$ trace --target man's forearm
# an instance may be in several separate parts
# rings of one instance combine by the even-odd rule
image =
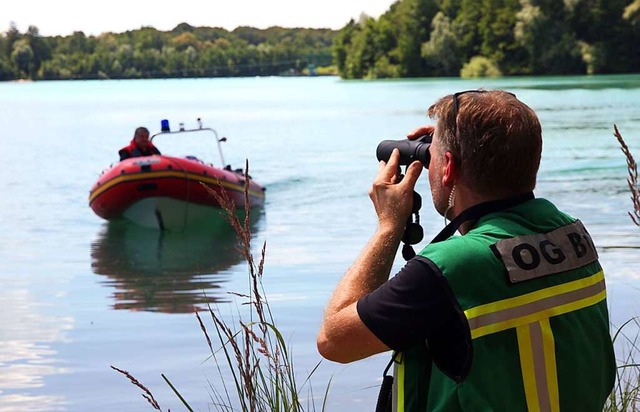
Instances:
[[[398,229],[385,229],[379,227],[356,260],[343,276],[334,291],[325,312],[325,318],[341,310],[358,300],[363,296],[373,291],[388,280],[395,256],[402,236],[402,232],[398,233]]]
[[[378,229],[354,263],[347,271],[337,286],[327,306],[317,341],[319,351],[325,358],[335,361],[345,363],[361,359],[390,349],[374,335],[360,319],[357,313],[356,302],[364,295],[374,290],[387,281],[400,240],[401,236],[396,230]]]
[[[361,359],[390,349],[372,333],[360,318],[357,312],[357,301],[367,294],[377,289],[387,281],[404,229],[404,225],[412,210],[413,190],[423,166],[418,162],[414,162],[407,168],[405,176],[400,182],[398,174],[399,166],[399,150],[394,149],[387,163],[380,162],[377,175],[369,193],[378,217],[378,228],[359,256],[346,272],[335,289],[328,303],[317,340],[319,352],[328,359],[340,362],[349,362]]]

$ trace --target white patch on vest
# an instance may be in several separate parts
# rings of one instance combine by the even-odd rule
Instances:
[[[151,158],[149,159],[140,159],[134,162],[132,162],[133,164],[142,166],[147,165],[158,163],[160,162],[160,160],[155,158]]]
[[[590,236],[581,222],[578,220],[573,223],[544,234],[525,235],[499,241],[491,247],[496,250],[507,270],[511,283],[516,283],[582,267],[598,259],[597,252]]]

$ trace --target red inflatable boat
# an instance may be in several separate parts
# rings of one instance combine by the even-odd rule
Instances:
[[[128,219],[142,226],[173,230],[180,230],[193,225],[201,225],[216,218],[219,222],[220,205],[210,190],[227,195],[239,210],[245,208],[244,189],[247,180],[249,204],[250,208],[263,206],[265,199],[265,188],[255,182],[241,169],[233,170],[228,166],[221,168],[206,163],[192,156],[182,157],[174,157],[162,155],[149,156],[125,159],[103,172],[91,189],[89,197],[89,205],[97,215],[107,220]],[[181,127],[180,131],[172,132],[168,130],[154,134],[151,139],[160,134],[199,132],[212,132],[216,138],[221,158],[224,165],[220,143],[227,138],[219,139],[215,130],[208,128],[186,130]]]

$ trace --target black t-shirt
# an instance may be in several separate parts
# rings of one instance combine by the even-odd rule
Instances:
[[[360,319],[379,339],[393,350],[404,351],[415,345],[427,345],[434,361],[442,371],[456,381],[460,381],[467,375],[471,359],[471,339],[468,323],[445,277],[433,262],[423,256],[417,256],[407,262],[402,270],[379,288],[361,298],[357,303],[357,309]]]

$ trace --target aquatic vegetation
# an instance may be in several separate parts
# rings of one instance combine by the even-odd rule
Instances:
[[[626,157],[629,177],[626,179],[631,193],[631,198],[633,205],[633,211],[628,213],[632,220],[636,225],[640,226],[640,188],[638,180],[638,169],[637,164],[633,156],[618,129],[616,125],[614,125],[614,134],[621,146],[622,151]]]
[[[262,246],[259,261],[255,260],[251,250],[250,208],[245,208],[247,212],[238,214],[234,203],[224,191],[217,193],[207,188],[222,206],[224,219],[234,228],[238,238],[238,248],[248,265],[250,284],[248,293],[230,293],[243,301],[242,306],[248,310],[246,321],[239,312],[233,325],[226,321],[215,308],[209,306],[207,311],[216,333],[210,333],[200,312],[196,311],[195,315],[206,340],[213,361],[220,376],[221,389],[209,382],[213,409],[224,411],[286,411],[297,412],[316,409],[310,378],[321,363],[319,361],[299,386],[295,371],[293,357],[282,334],[276,325],[262,283],[266,250],[266,241]],[[142,390],[142,395],[155,410],[162,410],[150,391],[127,371],[111,366],[115,370],[124,375],[136,386]],[[194,410],[163,373],[163,378],[188,411]],[[248,184],[244,184],[244,205],[248,205]],[[322,409],[325,410],[330,381],[324,394]],[[222,369],[228,369],[231,376],[225,375]],[[232,378],[233,385],[229,384],[228,378]],[[245,168],[248,174],[248,161]]]
[[[145,398],[152,407],[157,410],[162,410],[153,395],[151,391],[144,385],[140,382],[132,375],[128,371],[111,366],[111,368],[127,377],[132,384],[136,386],[142,390],[142,397]]]
[[[211,338],[200,315],[195,312],[216,365],[225,363],[230,367],[237,397],[236,401],[243,411],[304,411],[300,390],[309,383],[309,379],[319,365],[317,364],[299,389],[296,377],[292,356],[282,335],[275,323],[262,283],[266,250],[266,241],[262,246],[259,261],[255,261],[251,251],[250,210],[245,215],[242,223],[235,212],[235,205],[225,192],[216,193],[210,190],[225,211],[224,217],[234,229],[238,236],[240,252],[247,262],[251,284],[249,294],[234,294],[239,297],[247,300],[244,304],[249,306],[250,318],[248,322],[239,317],[235,328],[224,321],[210,306],[208,311],[215,328],[215,335],[221,347],[217,351],[211,342]],[[213,387],[211,388],[216,397],[216,406],[225,410],[232,409],[233,402],[227,387],[224,384],[224,393]],[[248,204],[248,187],[245,187],[245,204]],[[312,391],[308,402],[313,403]],[[223,358],[222,362],[215,355]],[[247,162],[245,170],[249,171]]]
[[[640,410],[638,406],[640,399],[640,366],[635,357],[640,351],[639,343],[640,335],[640,325],[639,318],[634,317],[618,328],[613,338],[614,343],[618,342],[625,354],[623,359],[618,361],[619,365],[616,371],[616,382],[613,390],[603,411],[609,412],[636,411]],[[634,223],[640,227],[640,189],[638,183],[638,173],[637,164],[634,158],[616,125],[614,125],[614,134],[621,146],[622,151],[626,157],[629,177],[627,179],[633,205],[633,212],[627,212]],[[635,326],[635,332],[633,339],[623,332],[625,328],[629,328]],[[624,342],[619,342],[620,338]]]
[[[638,411],[640,398],[640,364],[636,361],[635,357],[640,351],[639,343],[640,335],[637,330],[640,325],[639,318],[634,317],[619,327],[613,337],[613,341],[623,348],[625,354],[624,359],[618,361],[619,364],[616,370],[616,382],[613,390],[604,408],[604,412],[619,412]],[[624,330],[635,326],[636,331],[632,338],[627,335]]]

